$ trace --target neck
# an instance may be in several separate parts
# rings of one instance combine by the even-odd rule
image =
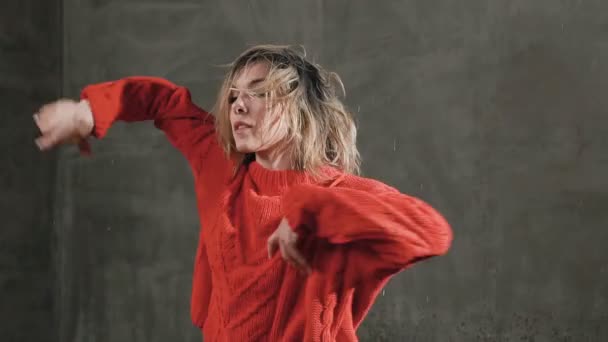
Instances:
[[[256,152],[256,162],[262,166],[267,169],[274,170],[286,170],[292,168],[288,154],[286,151],[279,151],[276,150],[272,151],[262,151]]]

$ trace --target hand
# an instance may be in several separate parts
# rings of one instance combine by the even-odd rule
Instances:
[[[88,144],[85,139],[90,135],[94,125],[92,112],[86,100],[79,102],[67,99],[63,99],[45,105],[39,109],[38,113],[34,114],[34,120],[42,135],[35,140],[35,141],[40,150],[47,150],[56,146],[56,145],[70,143],[79,145],[85,154],[88,150]]]
[[[296,268],[310,274],[311,270],[304,256],[298,251],[297,246],[298,236],[289,225],[285,217],[283,218],[275,232],[269,237],[267,245],[268,249],[268,257],[271,258],[275,253],[278,248],[281,252],[283,259]]]

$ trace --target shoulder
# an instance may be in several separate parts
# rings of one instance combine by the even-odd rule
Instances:
[[[393,187],[382,182],[374,179],[350,174],[342,174],[342,181],[337,184],[336,187],[349,188],[351,189],[369,192],[384,193],[391,192],[395,193],[399,193],[399,191]]]

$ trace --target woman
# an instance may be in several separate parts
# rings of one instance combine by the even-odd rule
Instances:
[[[193,171],[202,229],[195,262],[191,309],[192,321],[202,329],[206,341],[357,341],[356,331],[380,290],[392,275],[422,259],[446,253],[452,240],[450,227],[441,215],[421,200],[411,197],[377,181],[358,176],[358,153],[355,143],[356,129],[351,115],[337,97],[335,84],[340,80],[287,46],[256,46],[246,51],[233,62],[220,91],[214,117],[192,103],[187,89],[158,78],[136,77],[86,86],[80,102],[62,100],[45,106],[33,116],[42,134],[36,141],[42,151],[62,143],[79,142],[84,152],[88,149],[85,139],[89,136],[102,138],[114,122],[151,120],[186,157]]]

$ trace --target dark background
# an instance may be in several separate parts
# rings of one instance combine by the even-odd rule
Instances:
[[[426,200],[442,211],[454,227],[455,239],[449,255],[424,262],[396,276],[384,290],[359,331],[361,341],[608,341],[608,210],[608,119],[607,112],[608,2],[575,0],[365,1],[330,1],[8,0],[0,3],[0,97],[3,119],[0,128],[0,216],[0,340],[5,341],[200,341],[200,333],[190,324],[188,302],[198,228],[192,176],[184,160],[149,123],[116,125],[105,140],[93,142],[94,157],[81,158],[72,146],[42,155],[32,143],[36,133],[31,116],[41,104],[62,96],[76,98],[84,85],[131,75],[157,75],[190,87],[197,104],[210,109],[224,71],[218,65],[229,62],[249,45],[261,43],[303,44],[312,59],[341,74],[347,90],[346,104],[357,114],[364,173]]]

